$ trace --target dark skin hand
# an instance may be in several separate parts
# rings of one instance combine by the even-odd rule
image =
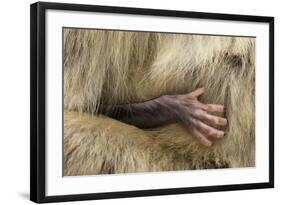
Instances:
[[[222,113],[224,112],[224,106],[216,104],[204,104],[197,99],[205,92],[205,88],[200,88],[188,94],[178,95],[164,95],[152,100],[140,103],[118,105],[109,116],[125,123],[134,125],[141,128],[151,128],[174,122],[179,122],[185,125],[200,142],[204,145],[210,147],[212,144],[210,137],[221,138],[224,136],[224,132],[215,128],[219,126],[225,126],[227,123],[227,119],[209,113],[217,112]]]

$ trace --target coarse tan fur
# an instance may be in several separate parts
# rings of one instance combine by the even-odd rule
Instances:
[[[218,168],[245,167],[255,166],[255,38],[243,37],[217,36],[137,32],[112,31],[68,28],[64,30],[64,175],[91,175],[98,174],[199,169]],[[225,116],[228,120],[228,125],[224,129],[226,133],[223,139],[213,139],[213,146],[208,148],[200,144],[196,138],[190,134],[189,130],[181,124],[177,123],[167,125],[153,129],[143,130],[110,118],[99,113],[101,107],[113,107],[118,104],[139,102],[143,102],[167,94],[186,94],[200,87],[205,87],[206,91],[200,99],[201,102],[225,105]]]

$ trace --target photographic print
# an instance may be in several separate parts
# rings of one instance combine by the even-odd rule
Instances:
[[[265,16],[234,15],[226,14],[90,5],[40,2],[31,5],[30,11],[30,199],[38,203],[148,196],[268,188],[274,188],[274,18]]]
[[[64,176],[82,175],[115,174],[141,172],[172,171],[202,169],[231,168],[251,167],[255,166],[255,37],[222,36],[191,34],[123,31],[69,28],[63,28],[64,84]]]

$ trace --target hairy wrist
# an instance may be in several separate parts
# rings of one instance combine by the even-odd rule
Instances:
[[[175,104],[176,103],[175,98],[177,98],[173,95],[163,95],[156,99],[155,100],[155,101],[160,108],[161,108],[164,119],[165,118],[169,121],[178,121],[178,115],[177,110]]]

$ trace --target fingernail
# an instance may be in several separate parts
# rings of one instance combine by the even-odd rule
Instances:
[[[224,132],[220,132],[220,137],[223,137],[224,136]]]
[[[208,140],[209,141],[204,141],[206,140],[200,142],[200,143],[205,146],[208,147],[212,146],[212,142]]]

